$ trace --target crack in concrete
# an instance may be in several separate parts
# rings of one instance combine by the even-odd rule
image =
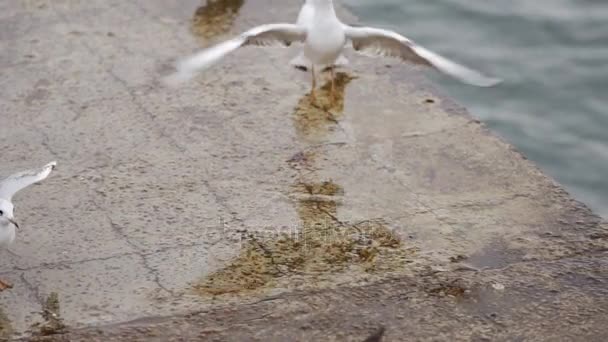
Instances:
[[[327,216],[331,219],[338,225],[341,227],[347,226],[346,225],[346,223],[345,223],[340,220],[333,214],[326,209],[323,208],[319,202],[314,202],[315,206],[316,209]]]
[[[148,117],[162,138],[166,138],[169,141],[170,145],[181,153],[187,155],[188,149],[180,145],[174,137],[166,133],[166,131],[155,122],[156,116],[147,110],[143,104],[139,101],[133,89],[130,88],[127,82],[114,73],[110,68],[104,68],[104,71],[109,75],[125,89],[131,98],[132,103],[143,113]],[[154,268],[150,266],[145,254],[142,253],[142,249],[133,242],[119,225],[114,222],[110,216],[106,214],[106,218],[110,224],[114,233],[136,251],[135,253],[142,258],[143,266],[154,278],[155,284],[170,295],[175,296],[174,292],[162,285],[158,271]],[[218,191],[211,186],[207,180],[202,182],[210,192],[218,204],[228,211],[235,220],[233,212],[226,203],[225,199],[218,195]],[[81,45],[93,56],[97,57],[99,55],[85,42],[81,41]],[[61,13],[53,9],[56,14],[67,24],[71,22]],[[93,200],[93,203],[101,212],[106,213],[103,207]],[[105,179],[101,175],[102,183],[105,184]],[[104,64],[102,58],[99,58],[102,65]],[[96,188],[95,190],[98,194],[102,194]]]
[[[13,268],[13,270],[5,271],[1,272],[0,275],[11,274],[17,272],[26,272],[36,270],[49,270],[59,268],[66,268],[79,265],[85,264],[90,262],[107,261],[127,256],[134,255],[138,254],[134,252],[129,252],[105,257],[86,259],[75,261],[61,262],[49,263],[45,263],[30,267],[22,268]]]
[[[51,147],[49,142],[50,140],[48,133],[43,130],[35,130],[38,132],[42,135],[42,140],[41,144],[54,158],[55,159],[60,159],[58,153]]]
[[[254,242],[258,248],[260,248],[269,259],[271,264],[276,271],[278,273],[282,275],[283,276],[287,275],[286,273],[282,271],[279,267],[280,263],[276,262],[273,256],[273,252],[266,248],[263,243],[259,242],[256,237],[252,234],[248,234],[248,235],[252,242]]]
[[[145,115],[149,117],[151,121],[159,132],[162,137],[170,141],[172,147],[176,148],[180,152],[185,155],[191,157],[190,151],[187,147],[181,146],[174,137],[166,133],[165,130],[158,125],[155,120],[156,116],[149,112],[141,102],[139,102],[137,97],[129,87],[126,81],[125,81],[108,69],[104,70],[124,87],[130,96],[132,101]],[[237,218],[231,213],[235,212],[226,204],[227,200],[219,195],[217,190],[206,180],[200,180],[203,184],[210,192],[216,202],[231,214],[233,220]],[[84,43],[83,43],[90,53],[93,53],[91,49]]]
[[[507,203],[515,200],[521,198],[531,198],[533,194],[527,194],[517,193],[510,196],[496,199],[496,201],[482,202],[469,202],[457,203],[451,204],[446,207],[441,207],[437,210],[454,209],[465,209],[472,208],[481,209],[496,208],[501,206]]]
[[[161,289],[173,296],[174,296],[174,293],[163,285],[160,280],[160,276],[157,270],[150,266],[146,257],[142,252],[142,248],[136,245],[126,234],[123,229],[119,225],[115,223],[109,215],[105,215],[115,233],[132,248],[136,251],[130,255],[136,255],[141,257],[143,266],[154,279],[155,284]]]
[[[130,88],[127,82],[114,73],[110,68],[104,68],[104,71],[109,75],[125,89],[131,98],[133,104],[135,104],[140,111],[150,118],[151,123],[153,123],[160,136],[167,139],[173,147],[183,154],[189,156],[191,159],[191,154],[188,148],[181,145],[171,134],[167,134],[165,129],[158,125],[156,121],[156,116],[147,109],[139,100],[133,89]],[[238,217],[234,213],[236,212],[227,204],[227,199],[218,194],[219,192],[208,180],[204,179],[200,181],[207,188],[214,199],[222,208],[228,212],[232,220],[238,220]],[[103,66],[103,59],[84,41],[80,41],[81,45],[93,56],[99,59]],[[54,12],[67,24],[71,23],[63,14],[53,9]],[[274,65],[276,65],[274,60],[270,59],[268,62]],[[140,6],[136,5],[137,8],[145,12],[147,12]]]
[[[225,239],[220,238],[215,241],[210,243],[198,243],[169,246],[143,253],[137,252],[138,251],[117,254],[105,257],[94,258],[78,260],[79,261],[71,261],[50,263],[46,263],[26,268],[14,268],[11,270],[0,272],[0,276],[11,274],[18,272],[25,272],[37,270],[49,270],[59,268],[69,268],[69,267],[81,265],[92,262],[100,262],[123,258],[129,256],[140,256],[149,257],[157,254],[176,250],[180,250],[204,246],[212,248],[220,243]]]
[[[25,284],[25,286],[29,292],[33,295],[33,297],[37,303],[38,304],[42,307],[44,302],[44,298],[41,296],[40,291],[38,286],[35,286],[30,283],[27,279],[24,272],[20,276],[21,281]]]
[[[143,265],[146,270],[152,275],[154,279],[154,283],[161,289],[169,294],[170,296],[175,297],[176,295],[174,291],[166,287],[162,284],[158,270],[150,266],[149,262],[145,254],[139,254],[139,255],[142,259]]]
[[[114,233],[123,241],[132,248],[135,252],[130,254],[135,254],[141,257],[143,266],[154,279],[155,284],[161,289],[168,293],[169,295],[174,296],[174,293],[163,285],[160,280],[160,276],[157,270],[150,266],[146,257],[143,253],[142,248],[135,244],[128,236],[124,231],[122,227],[115,222],[109,214],[107,210],[93,199],[92,202],[95,207],[102,213],[104,213],[105,218],[109,223]],[[103,193],[97,188],[92,189],[99,195],[103,198],[104,193]],[[100,175],[101,179],[101,183],[105,185],[106,181],[104,176]]]

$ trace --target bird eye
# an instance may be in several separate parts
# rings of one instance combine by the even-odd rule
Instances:
[[[1,209],[0,211],[0,216],[3,216],[4,214],[4,213]]]

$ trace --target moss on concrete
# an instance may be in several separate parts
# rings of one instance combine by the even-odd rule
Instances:
[[[334,92],[333,99],[331,93],[331,82],[327,81],[324,85],[315,91],[315,98],[313,102],[310,93],[302,97],[295,108],[294,116],[294,125],[300,138],[308,139],[321,137],[327,134],[341,117],[344,106],[344,94],[346,87],[355,77],[343,72],[338,72],[335,76]]]
[[[244,3],[244,0],[210,0],[205,2],[205,5],[199,7],[194,14],[191,25],[191,29],[194,35],[203,38],[205,42],[213,41],[213,38],[227,33],[231,28],[237,16],[240,9]]]
[[[48,296],[43,304],[42,311],[41,312],[44,322],[35,324],[32,328],[36,330],[36,335],[41,336],[47,336],[59,334],[65,331],[67,327],[64,323],[60,313],[60,303],[58,294],[52,291]]]
[[[338,205],[335,201],[318,199],[314,197],[320,195],[330,198],[343,192],[342,187],[329,181],[320,183],[306,184],[299,183],[293,187],[293,191],[306,195],[311,195],[311,199],[298,200],[297,211],[302,223],[302,229],[296,237],[285,235],[281,237],[267,239],[250,233],[239,256],[226,267],[208,276],[195,286],[196,291],[203,295],[219,295],[229,293],[235,293],[273,287],[306,287],[306,284],[330,283],[338,277],[342,271],[350,270],[349,277],[356,273],[362,278],[367,274],[383,271],[389,274],[393,271],[399,272],[411,259],[414,250],[403,249],[401,240],[380,220],[371,220],[353,224],[339,221],[336,217]],[[297,277],[296,283],[292,282]]]

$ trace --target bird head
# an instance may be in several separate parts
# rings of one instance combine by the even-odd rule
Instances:
[[[13,214],[14,208],[13,204],[9,201],[0,198],[0,217],[4,218],[14,225],[17,229],[20,226],[14,220],[14,216]]]

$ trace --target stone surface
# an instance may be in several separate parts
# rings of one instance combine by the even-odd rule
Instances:
[[[330,107],[324,89],[319,91],[321,109],[309,105],[309,76],[287,65],[297,48],[242,49],[179,90],[164,88],[158,80],[171,71],[171,61],[214,41],[261,23],[296,18],[299,2],[282,0],[216,1],[207,4],[197,1],[33,0],[18,2],[0,1],[0,88],[2,175],[57,160],[60,167],[44,182],[17,195],[16,212],[22,227],[10,253],[1,250],[0,277],[16,286],[0,294],[0,339],[9,329],[18,337],[36,336],[45,298],[54,291],[59,297],[62,319],[69,328],[67,335],[50,336],[48,340],[261,340],[363,340],[384,325],[386,340],[602,340],[608,333],[607,229],[603,221],[573,199],[529,161],[432,86],[419,70],[387,60],[372,60],[350,54],[351,65],[340,74],[338,102]],[[355,20],[341,9],[343,19]]]

